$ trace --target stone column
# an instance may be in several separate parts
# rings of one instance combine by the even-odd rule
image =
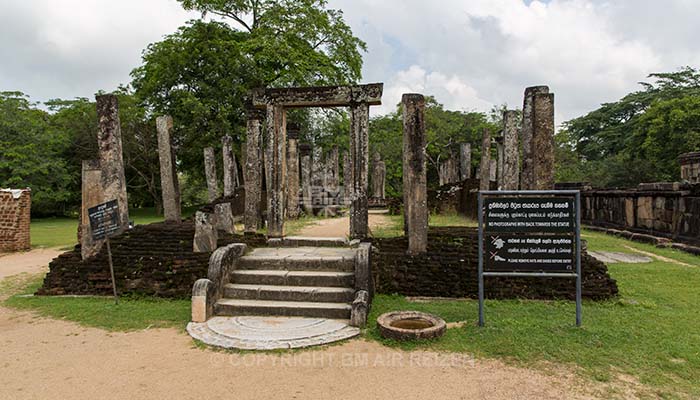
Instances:
[[[207,183],[209,202],[213,202],[219,198],[218,183],[216,168],[216,157],[214,148],[208,147],[204,149],[205,172]],[[230,203],[220,203],[215,205],[215,218],[210,219],[216,223],[215,227],[228,233],[235,233],[235,228]]]
[[[245,177],[245,205],[244,218],[245,232],[252,233],[256,232],[261,225],[260,213],[261,209],[262,175],[261,146],[261,121],[263,117],[262,113],[256,110],[249,110],[247,115],[246,158],[244,169]]]
[[[352,191],[352,169],[351,165],[350,156],[348,152],[344,152],[342,157],[343,163],[343,205],[349,205]]]
[[[490,162],[489,167],[490,165],[489,172],[489,178],[490,182],[498,182],[498,172],[497,174],[498,168],[498,164],[497,160],[491,158]]]
[[[303,143],[299,145],[299,150],[301,161],[300,163],[301,167],[301,187],[304,211],[307,216],[313,216],[312,193],[312,152],[311,145],[307,143]]]
[[[333,193],[337,193],[339,184],[339,173],[338,169],[339,155],[338,148],[337,146],[333,146],[326,156],[326,190],[327,190]]]
[[[481,160],[479,169],[480,189],[482,191],[490,189],[490,164],[491,156],[490,152],[491,146],[491,137],[490,133],[488,129],[484,129],[483,133],[481,151]]]
[[[369,105],[366,103],[353,104],[350,108],[351,136],[350,145],[352,176],[352,187],[350,211],[350,235],[351,239],[365,239],[368,235],[368,172],[369,156],[368,152],[369,120]]]
[[[181,214],[180,193],[177,172],[176,168],[175,153],[172,143],[171,133],[173,128],[173,119],[169,116],[158,116],[156,120],[157,134],[159,153],[162,198],[165,221],[172,222],[181,222]]]
[[[119,204],[119,221],[122,229],[114,234],[120,233],[128,228],[129,221],[128,202],[122,148],[121,131],[117,96],[109,94],[96,96],[96,104],[99,127],[98,134],[98,145],[102,175],[103,201],[117,200]]]
[[[287,129],[287,175],[288,179],[287,184],[287,217],[291,219],[295,219],[299,217],[299,167],[298,144],[298,138],[300,130],[298,126],[294,124],[290,124]]]
[[[265,153],[266,153],[265,162],[269,172],[269,179],[267,183],[267,200],[268,236],[272,238],[284,237],[285,200],[287,181],[286,148],[286,111],[283,106],[273,105],[267,105],[267,131]]]
[[[496,140],[497,152],[497,170],[496,177],[497,186],[498,190],[502,190],[502,187],[504,179],[504,140],[503,136],[497,136],[495,142]]]
[[[223,195],[226,197],[233,196],[235,192],[235,189],[238,185],[238,169],[235,154],[233,150],[233,138],[229,135],[224,135],[222,139],[223,167],[224,171],[223,175],[224,183],[224,190]]]
[[[423,95],[417,94],[404,94],[402,98],[403,116],[403,180],[405,223],[405,228],[408,239],[408,254],[413,255],[427,252],[428,217],[427,200],[427,192],[425,120],[424,116],[425,104]]]
[[[546,86],[535,86],[525,88],[523,108],[523,117],[521,131],[522,165],[521,179],[520,186],[522,190],[534,190],[533,153],[532,140],[534,129],[534,109],[533,105],[535,95],[539,93],[548,93],[550,89]]]
[[[219,197],[217,177],[216,168],[216,162],[215,151],[213,147],[204,148],[204,152],[205,174],[207,183],[208,195],[208,201],[211,202],[215,201]]]
[[[534,97],[533,105],[534,115],[534,127],[531,144],[532,150],[532,167],[534,190],[550,190],[554,189],[554,94],[550,93],[537,93]]]
[[[513,110],[504,111],[503,118],[503,160],[503,178],[501,188],[503,190],[517,190],[519,187],[519,155],[518,138],[517,111]]]
[[[471,144],[469,143],[460,143],[460,180],[463,181],[471,178]]]
[[[382,201],[385,199],[385,185],[386,169],[385,162],[381,160],[381,155],[377,152],[375,152],[373,158],[373,171],[372,176],[373,198]]]
[[[88,209],[104,202],[102,184],[102,172],[99,160],[82,160],[82,167],[81,208],[81,216],[79,230],[79,236],[81,244],[81,257],[84,260],[97,254],[102,246],[103,240],[97,241],[93,241],[88,214]]]

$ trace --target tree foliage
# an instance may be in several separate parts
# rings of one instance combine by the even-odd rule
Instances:
[[[362,62],[361,53],[366,44],[354,36],[342,17],[342,12],[326,8],[326,2],[321,0],[291,0],[271,1],[267,0],[233,1],[209,0],[180,0],[184,8],[220,17],[222,21],[193,20],[162,41],[149,46],[143,54],[143,65],[132,72],[133,86],[137,95],[151,112],[172,115],[176,125],[174,133],[182,168],[197,176],[202,174],[202,148],[209,146],[220,147],[220,137],[230,133],[239,145],[233,150],[240,154],[240,146],[245,134],[245,101],[250,89],[268,86],[280,87],[354,83],[360,79]],[[289,119],[308,124],[308,112],[295,112]]]
[[[598,109],[586,115],[566,122],[557,137],[557,176],[558,180],[590,181],[600,186],[632,186],[642,182],[677,180],[681,177],[677,158],[681,153],[700,150],[700,71],[687,67],[676,72],[651,74],[652,82],[641,82],[642,90],[632,92],[616,102],[604,104]]]
[[[72,197],[71,185],[75,177],[70,175],[66,160],[61,157],[69,145],[68,137],[50,129],[50,115],[30,102],[27,96],[20,92],[0,92],[0,188],[32,188],[33,210],[36,214],[56,209],[61,209],[63,204]]]

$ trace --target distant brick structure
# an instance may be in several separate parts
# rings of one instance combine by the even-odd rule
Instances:
[[[693,152],[689,153],[686,153],[679,156],[679,161],[681,168],[681,179],[690,183],[695,184],[700,183],[700,152]]]
[[[16,251],[29,250],[31,246],[30,237],[31,189],[14,190],[8,189],[0,189],[0,252],[12,252]]]

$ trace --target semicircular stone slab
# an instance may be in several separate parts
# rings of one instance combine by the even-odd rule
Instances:
[[[349,326],[348,321],[342,320],[315,318],[246,316],[230,317],[219,316],[202,323],[189,323],[186,328],[190,336],[209,345],[230,349],[261,350],[286,349],[307,347],[330,343],[354,337],[360,334],[359,328]]]

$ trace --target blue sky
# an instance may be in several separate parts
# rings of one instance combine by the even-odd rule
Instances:
[[[601,103],[615,100],[638,87],[637,83],[653,72],[672,71],[683,65],[700,66],[700,8],[697,0],[553,0],[549,1],[493,0],[329,0],[330,7],[342,9],[354,32],[368,44],[363,73],[365,82],[385,82],[384,105],[373,110],[374,114],[392,111],[403,93],[410,91],[433,95],[449,109],[488,111],[493,105],[506,103],[514,107],[521,106],[524,87],[546,83],[556,95],[556,115],[558,123],[594,109]],[[22,90],[36,99],[90,97],[100,89],[111,90],[121,83],[128,83],[130,70],[140,64],[141,51],[150,43],[158,40],[198,14],[185,12],[175,0],[0,0],[0,90]]]

